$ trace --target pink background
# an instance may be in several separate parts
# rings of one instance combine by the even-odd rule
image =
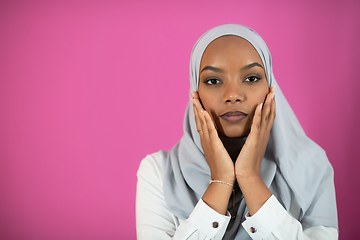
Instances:
[[[360,129],[358,122],[360,118],[359,105],[360,1],[222,1],[148,1],[26,1],[0,1],[0,239],[135,239],[135,206],[136,172],[141,159],[152,152],[169,149],[182,137],[182,121],[189,90],[189,59],[192,47],[200,35],[212,27],[226,23],[239,23],[253,28],[264,38],[272,52],[275,76],[308,135],[325,149],[335,170],[340,232],[340,240],[358,239],[360,232],[358,225],[360,195],[358,173],[360,169],[359,157]]]

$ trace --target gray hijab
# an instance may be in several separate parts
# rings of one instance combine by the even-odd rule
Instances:
[[[225,35],[233,35],[241,37],[251,43],[258,53],[264,65],[269,87],[276,86],[276,117],[270,135],[270,139],[261,166],[261,175],[263,180],[273,194],[288,212],[301,223],[304,229],[314,226],[321,226],[338,228],[336,202],[332,168],[323,149],[306,136],[300,124],[276,82],[273,73],[270,53],[263,39],[254,31],[244,26],[233,24],[214,27],[199,38],[192,51],[190,65],[190,87],[193,92],[198,90],[199,69],[202,56],[207,46],[215,39]],[[206,190],[210,179],[210,170],[207,164],[201,145],[194,118],[192,103],[189,100],[184,119],[184,134],[180,141],[168,152],[162,152],[167,160],[164,178],[164,192],[166,202],[171,212],[180,219],[187,219]],[[247,211],[246,204],[241,195],[237,195],[235,200],[237,212],[236,218],[231,220],[223,239],[251,239],[241,225],[244,220]],[[231,214],[232,203],[228,209]]]

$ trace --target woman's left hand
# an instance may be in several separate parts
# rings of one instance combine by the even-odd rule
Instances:
[[[265,102],[258,105],[255,111],[251,128],[250,133],[236,161],[235,166],[235,171],[236,177],[240,186],[241,179],[247,179],[248,177],[255,176],[260,177],[260,168],[261,162],[264,156],[267,145],[268,144],[270,131],[273,125],[275,117],[275,87],[272,87],[266,97]]]

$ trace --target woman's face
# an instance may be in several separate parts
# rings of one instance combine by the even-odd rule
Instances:
[[[246,40],[237,36],[228,35],[218,38],[209,44],[203,55],[200,66],[199,87],[198,91],[201,102],[206,111],[210,113],[220,134],[230,137],[238,137],[248,135],[252,122],[254,112],[258,104],[264,102],[266,96],[269,91],[269,89],[262,61],[254,47]]]

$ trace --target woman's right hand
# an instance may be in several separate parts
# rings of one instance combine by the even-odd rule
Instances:
[[[199,100],[198,93],[196,92],[191,92],[195,118],[196,124],[199,134],[201,142],[202,147],[205,155],[206,160],[210,168],[211,174],[211,178],[214,180],[219,180],[234,184],[236,179],[235,176],[235,171],[234,164],[224,146],[219,137],[213,121],[209,113],[205,110],[203,108]]]

